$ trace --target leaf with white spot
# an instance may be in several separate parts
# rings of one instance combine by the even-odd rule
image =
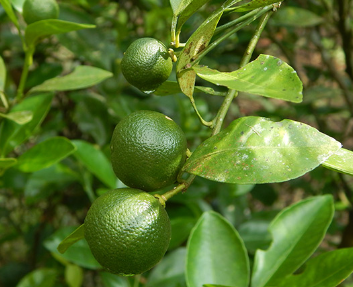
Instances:
[[[184,167],[184,171],[215,181],[242,184],[254,184],[287,181],[303,175],[324,162],[341,148],[341,144],[334,139],[305,124],[290,120],[284,120],[280,122],[274,122],[262,117],[244,117],[232,122],[228,127],[218,134],[206,140],[193,152]]]
[[[295,70],[287,64],[278,58],[267,55],[261,55],[256,59],[238,70],[231,72],[221,72],[205,67],[192,67],[198,76],[214,84],[224,86],[239,91],[263,96],[297,103],[301,102],[303,97],[302,95],[303,85]]]

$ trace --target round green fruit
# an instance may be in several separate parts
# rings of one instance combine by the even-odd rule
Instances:
[[[172,60],[165,45],[161,42],[152,38],[140,38],[132,43],[125,52],[121,64],[122,72],[128,82],[144,92],[151,92],[155,90],[164,82],[166,81],[171,73],[173,65]]]
[[[111,142],[111,158],[113,170],[118,178],[126,185],[133,188],[137,188],[146,191],[155,191],[173,183],[177,180],[177,176],[180,170],[185,163],[187,146],[185,135],[179,126],[171,119],[163,114],[153,111],[142,110],[132,113],[128,116],[119,122],[114,131]]]
[[[100,264],[108,271],[116,274],[128,276],[142,273],[150,269],[160,261],[168,248],[171,236],[171,229],[169,217],[165,209],[155,197],[141,190],[126,188],[116,189],[106,193],[95,200],[88,212],[84,224],[84,234],[93,255]]]
[[[26,0],[23,5],[23,12],[22,14],[26,23],[29,24],[42,20],[53,19],[57,19],[59,16],[59,7],[56,1],[54,0]]]

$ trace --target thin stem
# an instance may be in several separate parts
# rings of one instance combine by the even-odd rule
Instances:
[[[239,24],[228,32],[221,36],[216,40],[209,45],[208,46],[208,47],[199,54],[197,56],[195,61],[191,63],[191,66],[198,64],[203,57],[212,50],[219,44],[244,27],[248,25],[259,17],[263,15],[267,11],[260,11],[259,13],[250,18],[243,22],[244,23]]]
[[[9,108],[9,104],[6,96],[1,90],[0,93],[0,98],[6,110]]]
[[[135,275],[134,279],[134,283],[133,287],[138,287],[139,285],[140,280],[141,276],[141,274],[137,274],[139,275]]]
[[[198,110],[194,100],[193,98],[190,98],[190,101],[196,113],[202,124],[208,127],[211,127],[212,126],[212,122],[208,122],[204,120]]]
[[[250,60],[253,52],[267,22],[273,12],[268,10],[265,15],[261,19],[247,48],[240,63],[240,67],[245,66]],[[228,93],[225,98],[222,104],[216,117],[213,122],[214,123],[212,133],[212,137],[220,132],[226,115],[234,98],[238,95],[238,91],[229,89]],[[193,181],[197,175],[190,174],[187,180],[180,184],[172,190],[168,191],[161,196],[164,201],[166,201],[175,195],[182,191],[186,191]],[[242,24],[237,27],[231,32],[237,31],[239,26],[244,26],[255,20],[251,18]],[[258,13],[256,17],[260,16]],[[226,35],[230,36],[228,32]]]
[[[34,47],[33,49],[27,49],[25,52],[25,59],[23,68],[20,81],[17,92],[16,98],[17,102],[19,102],[23,99],[24,95],[24,90],[27,79],[29,68],[32,64],[34,51]]]

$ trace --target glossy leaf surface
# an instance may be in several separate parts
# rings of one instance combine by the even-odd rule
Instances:
[[[42,142],[34,146],[34,147],[27,151],[18,158],[17,168],[24,172],[34,172],[48,167],[60,161],[75,151],[76,147],[71,143],[71,141],[64,137],[53,137]]]
[[[116,177],[114,173],[110,162],[101,150],[89,143],[81,140],[75,140],[71,142],[73,142],[77,149],[74,155],[84,164],[86,168],[110,188],[116,188]]]
[[[183,169],[188,172],[214,181],[243,184],[258,183],[280,182],[296,178],[310,171],[326,160],[340,148],[341,144],[334,139],[305,124],[289,120],[284,120],[280,122],[274,122],[262,117],[244,117],[234,121],[225,129],[217,135],[206,140],[194,151],[186,163]]]
[[[31,121],[33,117],[33,115],[32,111],[20,111],[18,112],[13,112],[6,114],[0,114],[0,117],[6,118],[20,125],[26,124],[27,123]]]
[[[187,248],[186,278],[188,287],[198,287],[204,284],[209,284],[234,285],[235,282],[238,287],[247,287],[249,282],[249,265],[247,252],[242,241],[234,227],[219,214],[215,212],[211,211],[203,214],[190,235]]]
[[[285,277],[291,274],[295,271],[307,260],[320,244],[325,235],[334,213],[333,200],[331,195],[318,196],[301,201],[281,211],[278,215],[272,222],[269,228],[273,239],[271,246],[266,250],[256,250],[251,287],[278,286]]]
[[[303,97],[302,94],[303,86],[296,72],[287,64],[278,58],[267,55],[261,55],[256,59],[238,70],[231,72],[221,72],[205,67],[198,66],[193,68],[196,72],[198,76],[208,81],[217,85],[221,85],[242,92],[278,99],[289,101],[297,103],[301,102]]]
[[[24,142],[31,135],[35,128],[39,126],[44,119],[46,115],[49,110],[53,96],[52,94],[40,94],[35,96],[27,98],[20,103],[15,106],[10,113],[17,112],[29,111],[33,113],[32,120],[26,123],[27,124],[20,125],[11,120],[5,119],[3,123],[1,131],[0,154],[3,156],[7,154],[11,151],[17,146]]]
[[[87,24],[82,24],[54,19],[49,19],[47,20],[43,20],[35,22],[27,26],[25,32],[25,40],[28,46],[35,46],[38,41],[44,37],[56,34],[60,34],[78,30],[91,28],[95,28],[95,25]]]
[[[283,280],[278,286],[281,287],[319,287],[317,286],[334,287],[339,286],[341,282],[349,276],[353,271],[353,248],[347,248],[345,249],[339,249],[321,254],[311,259],[305,264],[305,268],[302,273],[293,275]]]
[[[83,89],[95,85],[112,76],[112,73],[102,69],[94,67],[88,66],[77,66],[73,72],[65,76],[53,78],[48,80],[41,84],[31,89],[30,92],[35,92],[58,91],[67,91],[72,90]]]
[[[325,168],[331,169],[338,172],[347,174],[353,176],[353,152],[343,148],[341,148],[324,162],[322,164]]]

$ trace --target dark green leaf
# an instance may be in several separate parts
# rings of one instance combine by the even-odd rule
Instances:
[[[305,264],[303,273],[293,275],[283,280],[277,287],[315,287],[319,286],[332,287],[340,286],[340,283],[350,275],[353,271],[353,248],[348,248],[344,249],[340,249],[324,253],[311,259]]]
[[[232,285],[236,284],[239,287],[247,287],[249,282],[249,265],[247,253],[243,243],[233,226],[220,215],[212,211],[203,214],[194,228],[189,238],[187,249],[186,278],[188,287],[198,287],[204,284],[213,284]]]
[[[287,276],[291,274],[299,268],[314,252],[321,242],[332,219],[334,212],[333,199],[331,195],[318,196],[304,200],[291,206],[281,211],[278,215],[272,222],[269,229],[272,235],[273,240],[270,248],[265,251],[261,250],[256,251],[251,286],[255,287],[272,286],[277,286]]]
[[[147,282],[146,287],[174,287],[185,286],[185,274],[186,248],[179,248],[174,251],[167,254],[157,266],[153,269],[148,278]]]
[[[0,55],[0,92],[4,91],[6,80],[6,67],[2,57]]]
[[[48,268],[41,268],[33,271],[28,274],[20,280],[16,287],[34,287],[32,286],[41,287],[50,287],[54,286],[57,275],[57,274],[56,270]]]
[[[95,25],[75,23],[61,20],[53,19],[49,19],[47,20],[43,20],[35,22],[27,26],[25,32],[25,38],[27,45],[31,47],[35,46],[38,41],[44,37],[56,34],[60,34],[78,30],[82,29],[95,28]]]
[[[61,164],[57,164],[51,166],[48,168],[40,170],[31,174],[25,186],[24,191],[25,198],[27,204],[32,204],[47,198],[58,190],[62,190],[71,183],[79,181],[79,175],[72,170],[66,166]]]
[[[48,167],[60,161],[65,158],[76,150],[75,146],[71,142],[71,141],[64,137],[53,137],[42,142],[36,145],[32,148],[20,156],[18,160],[17,168],[24,172],[34,172]]]
[[[76,140],[71,142],[73,142],[77,149],[77,150],[74,154],[85,166],[86,168],[110,188],[116,188],[116,183],[117,179],[113,171],[111,164],[102,151],[91,144],[87,142],[79,140]]]
[[[186,216],[179,216],[181,217],[171,218],[171,222],[172,234],[171,240],[169,245],[169,249],[173,249],[177,247],[185,241],[188,237],[190,233],[196,222],[196,220],[194,217]]]
[[[15,165],[17,163],[17,159],[15,158],[0,158],[0,176],[2,176],[6,169],[10,168],[10,167]]]
[[[87,241],[84,239],[78,241],[69,248],[68,248],[64,254],[60,254],[57,248],[60,243],[71,233],[75,230],[75,227],[69,226],[71,227],[63,227],[57,230],[57,231],[44,241],[45,248],[51,252],[56,254],[55,256],[63,258],[73,263],[85,268],[94,269],[100,269],[101,265],[96,261],[91,252],[88,245]]]
[[[285,25],[296,27],[307,27],[314,26],[320,24],[325,20],[316,14],[307,9],[305,9],[297,7],[283,7],[276,12],[273,18],[274,25],[275,24],[280,26]]]
[[[223,182],[244,184],[276,182],[286,181],[300,176],[310,171],[325,161],[340,148],[341,144],[334,139],[305,124],[289,120],[284,120],[280,122],[273,122],[268,119],[259,117],[244,117],[232,122],[225,130],[203,142],[192,154],[183,168],[187,172],[213,180]]]
[[[58,91],[64,91],[82,89],[90,87],[99,83],[110,77],[112,77],[112,73],[102,69],[94,67],[88,66],[77,66],[73,72],[65,76],[53,78],[48,80],[41,84],[31,89],[30,92],[35,92]]]
[[[3,7],[5,11],[10,19],[15,25],[18,29],[19,27],[19,23],[15,14],[12,8],[11,2],[8,0],[0,0],[0,3]]]
[[[33,115],[32,120],[26,124],[20,125],[12,121],[7,119],[3,122],[1,130],[0,153],[3,157],[11,151],[17,146],[24,142],[27,138],[31,136],[33,132],[41,123],[44,119],[46,115],[49,110],[53,96],[53,94],[40,94],[35,96],[26,98],[25,100],[15,106],[11,111],[11,113],[16,112],[31,111]]]
[[[334,170],[338,172],[347,174],[353,176],[353,152],[346,149],[340,148],[336,153],[331,156],[324,162],[321,164],[326,168]]]
[[[75,230],[70,234],[62,241],[60,243],[57,248],[59,252],[63,254],[69,247],[78,241],[84,238],[84,224],[82,224]]]
[[[196,71],[197,75],[206,80],[217,85],[221,85],[238,91],[289,101],[297,103],[301,102],[303,97],[302,94],[303,86],[296,72],[287,64],[281,60],[275,57],[267,55],[261,55],[256,59],[238,70],[231,72],[221,72],[204,67],[194,67],[193,69]]]

